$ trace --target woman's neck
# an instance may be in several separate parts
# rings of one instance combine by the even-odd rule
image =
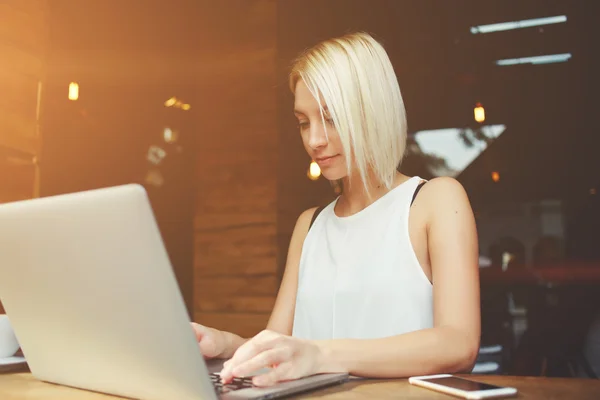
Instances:
[[[362,179],[356,178],[350,182],[349,176],[343,179],[343,190],[336,204],[336,213],[341,216],[346,216],[354,214],[364,209],[383,196],[392,189],[409,179],[407,176],[397,172],[394,178],[394,181],[390,190],[382,183],[373,178],[368,181],[372,182],[365,187]]]

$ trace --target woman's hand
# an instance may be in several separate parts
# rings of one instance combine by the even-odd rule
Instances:
[[[197,339],[201,353],[206,358],[220,358],[226,352],[228,345],[226,336],[224,332],[192,322],[191,325]]]
[[[264,368],[273,368],[269,372],[255,376],[252,382],[258,386],[270,386],[280,381],[297,379],[319,373],[320,366],[323,358],[323,350],[313,342],[283,335],[272,331],[265,330],[248,341],[238,349],[232,358],[224,364],[221,377],[224,383],[229,383],[235,377],[244,377]]]

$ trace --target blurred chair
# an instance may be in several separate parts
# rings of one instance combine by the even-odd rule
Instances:
[[[509,372],[509,368],[514,342],[512,318],[509,311],[509,302],[507,290],[503,288],[486,287],[481,290],[481,343],[477,359],[474,367],[471,373],[478,374],[493,374],[497,375]]]
[[[474,374],[484,374],[499,375],[504,373],[504,349],[502,345],[498,344],[499,345],[483,346],[480,347],[477,359],[474,367],[471,373]]]
[[[540,268],[552,266],[564,261],[561,238],[549,235],[540,237],[533,247],[533,266],[536,268]]]
[[[492,243],[489,248],[489,254],[492,267],[499,267],[505,270],[511,267],[524,267],[526,263],[526,250],[524,245],[517,238],[506,236],[498,239]]]
[[[582,369],[587,372],[593,372],[584,354],[584,343],[586,335],[589,332],[593,317],[598,311],[600,301],[596,288],[592,287],[565,286],[561,287],[539,287],[530,289],[527,297],[528,327],[516,351],[518,357],[516,369],[519,375],[568,376],[574,377],[578,375],[577,371]]]
[[[590,325],[585,337],[582,357],[582,361],[578,373],[579,376],[590,378],[600,379],[600,312],[597,312]]]

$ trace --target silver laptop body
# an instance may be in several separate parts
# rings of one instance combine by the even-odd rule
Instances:
[[[43,381],[131,398],[148,399],[251,399],[274,398],[343,382],[347,379],[347,374],[324,374],[284,383],[267,389],[254,387],[232,391],[219,395],[215,391],[208,368],[200,352],[173,272],[145,190],[141,185],[127,185],[23,201],[0,205],[0,298],[9,316],[33,376]]]

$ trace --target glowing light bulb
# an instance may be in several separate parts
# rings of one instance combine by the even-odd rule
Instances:
[[[481,123],[485,121],[485,110],[481,103],[477,103],[475,108],[474,109],[474,118],[476,122]]]
[[[313,160],[310,164],[309,169],[307,174],[310,180],[317,180],[320,176],[321,175],[321,171],[319,165],[314,161]]]
[[[78,100],[79,96],[79,87],[78,83],[74,82],[71,82],[69,85],[68,95],[68,99],[72,101],[74,101]]]
[[[493,171],[491,175],[492,179],[494,182],[498,182],[500,179],[500,175],[497,171]]]

